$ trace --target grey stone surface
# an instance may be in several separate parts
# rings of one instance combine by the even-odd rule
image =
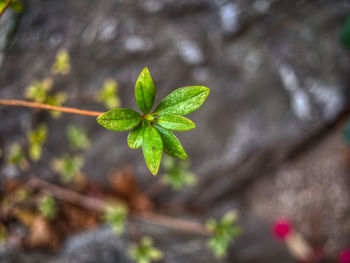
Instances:
[[[117,78],[122,106],[136,108],[133,96],[135,80],[143,67],[148,66],[157,88],[156,104],[173,89],[188,85],[206,85],[212,90],[203,108],[189,116],[197,125],[196,130],[178,134],[190,157],[192,169],[199,177],[199,185],[179,193],[164,191],[155,198],[158,202],[200,207],[204,213],[191,217],[202,222],[206,217],[217,216],[233,207],[237,208],[246,220],[241,220],[247,232],[231,248],[227,262],[273,262],[277,258],[292,262],[284,247],[271,239],[268,229],[272,219],[285,211],[301,228],[310,215],[308,205],[317,207],[325,203],[329,209],[320,215],[325,221],[325,227],[335,232],[325,232],[322,241],[333,255],[348,241],[343,241],[344,222],[340,220],[349,209],[349,202],[343,202],[350,196],[341,172],[323,174],[320,166],[335,161],[327,169],[346,166],[332,159],[332,146],[341,143],[326,139],[321,163],[308,152],[303,152],[303,145],[325,140],[320,134],[327,133],[329,125],[333,125],[340,113],[346,109],[348,102],[350,55],[338,42],[340,29],[349,8],[349,2],[344,0],[290,1],[264,0],[211,1],[189,0],[102,0],[56,1],[30,0],[20,22],[17,33],[6,52],[0,71],[0,98],[22,98],[25,88],[35,79],[41,79],[49,75],[52,62],[58,49],[62,47],[67,48],[71,56],[72,70],[69,75],[55,78],[54,91],[65,91],[69,94],[67,105],[90,110],[103,111],[104,107],[91,99],[107,77]],[[126,144],[126,133],[115,133],[101,128],[92,117],[64,115],[58,120],[53,120],[46,114],[24,109],[1,108],[0,144],[6,150],[13,141],[25,140],[25,130],[42,121],[48,122],[50,135],[45,148],[43,160],[33,169],[37,175],[49,179],[55,178],[45,164],[66,151],[65,125],[73,123],[85,126],[92,141],[92,149],[84,153],[85,160],[84,173],[93,181],[106,184],[107,174],[112,169],[132,165],[140,185],[146,188],[158,179],[150,175],[143,160],[141,151],[132,151]],[[205,240],[197,237],[183,237],[163,229],[158,233],[153,229],[150,234],[162,245],[166,255],[164,262],[215,262],[205,247]],[[88,260],[76,258],[76,262],[95,262],[105,249],[106,259],[123,257],[117,247],[125,242],[111,238],[111,242],[89,243],[82,247],[92,253]],[[305,163],[299,169],[290,164],[289,155],[300,150]],[[333,197],[326,200],[311,193],[324,191],[328,182]],[[1,163],[0,175],[11,176],[6,167]],[[69,247],[54,259],[65,260]],[[312,239],[310,229],[300,229],[307,238]],[[299,211],[287,210],[283,200]],[[67,241],[66,246],[73,246],[74,241]],[[316,170],[309,173],[307,165]],[[31,262],[29,258],[16,262]]]

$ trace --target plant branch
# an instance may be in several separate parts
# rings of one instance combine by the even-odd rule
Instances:
[[[32,188],[39,189],[42,191],[52,195],[59,200],[74,204],[85,208],[99,212],[105,212],[105,207],[109,204],[102,200],[96,198],[92,198],[64,188],[58,186],[45,181],[38,178],[34,178],[29,181],[27,185]]]
[[[0,9],[0,19],[1,17],[6,10],[9,6],[11,4],[12,0],[7,0],[3,8],[2,9],[1,11]]]
[[[39,189],[52,195],[59,200],[67,202],[89,209],[99,212],[104,212],[109,203],[103,200],[86,196],[78,193],[71,190],[65,189],[58,186],[50,183],[38,178],[33,178],[28,182],[27,186],[34,188]],[[175,218],[150,212],[140,211],[132,211],[131,214],[132,218],[146,222],[182,231],[204,235],[210,235],[210,231],[202,224],[195,222],[187,220]]]
[[[211,233],[206,227],[206,226],[200,223],[187,220],[183,219],[176,218],[164,215],[157,214],[151,212],[141,211],[139,212],[135,212],[134,215],[137,219],[157,225],[159,225],[170,228],[187,232],[200,234],[203,235],[210,235]]]
[[[74,108],[66,107],[56,106],[45,104],[20,100],[0,100],[0,105],[13,106],[26,107],[38,109],[48,110],[57,111],[74,114],[92,116],[99,116],[104,113],[103,112],[99,112],[84,110]]]

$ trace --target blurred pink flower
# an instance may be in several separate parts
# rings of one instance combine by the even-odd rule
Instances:
[[[275,236],[280,239],[284,239],[291,233],[292,229],[292,225],[290,221],[286,218],[282,217],[278,218],[277,218],[273,224],[272,229]]]
[[[350,247],[349,249],[343,250],[340,255],[339,262],[342,263],[350,263]]]

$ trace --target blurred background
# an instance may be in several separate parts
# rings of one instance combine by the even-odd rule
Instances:
[[[3,240],[0,244],[0,262],[131,262],[127,247],[145,235],[152,237],[155,246],[163,252],[162,262],[341,262],[350,262],[350,252],[346,255],[350,242],[350,179],[349,175],[350,153],[350,128],[343,133],[348,116],[348,100],[350,80],[350,41],[344,37],[350,4],[348,0],[216,0],[30,0],[21,2],[21,7],[8,8],[0,18],[0,99],[24,99],[102,112],[114,107],[135,108],[134,83],[143,68],[148,67],[156,86],[156,105],[172,91],[183,86],[202,85],[210,88],[210,95],[201,108],[188,116],[197,124],[194,130],[176,134],[189,155],[189,163],[183,164],[164,159],[158,176],[152,176],[144,162],[142,151],[130,149],[126,143],[127,133],[113,132],[100,127],[93,117],[63,114],[58,118],[47,112],[23,108],[0,106],[0,196],[2,200],[0,216]],[[132,219],[126,223],[123,235],[117,235],[96,213],[64,199],[50,190],[55,185],[62,189],[88,197],[106,200],[111,196],[123,198],[129,211],[142,210],[204,225],[210,217],[218,219],[233,209],[238,216],[237,225],[242,230],[228,246],[226,256],[218,260],[207,245],[208,236],[202,234]],[[277,239],[274,222],[282,217],[301,240]],[[190,178],[187,186],[174,189],[161,180],[175,169]],[[55,216],[42,223],[35,204],[47,196],[52,197],[55,207],[46,202],[49,212],[55,209]],[[39,188],[26,185],[31,177],[40,181]],[[43,123],[42,137],[32,133]],[[305,250],[312,255],[312,259],[301,258]],[[23,200],[18,196],[19,189],[25,192]]]

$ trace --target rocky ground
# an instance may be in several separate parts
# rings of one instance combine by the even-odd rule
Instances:
[[[204,223],[205,218],[219,216],[233,207],[239,211],[244,233],[230,249],[228,257],[220,262],[294,262],[284,246],[271,237],[270,226],[273,219],[283,214],[288,217],[313,246],[321,246],[333,257],[350,244],[350,200],[348,166],[348,150],[342,140],[342,115],[348,108],[350,53],[339,43],[339,32],[350,7],[350,1],[305,0],[295,1],[261,0],[210,1],[201,0],[105,0],[54,1],[30,0],[19,20],[17,30],[7,48],[2,43],[3,57],[0,73],[0,98],[22,98],[25,89],[33,79],[41,79],[48,75],[54,56],[59,48],[66,47],[71,56],[72,68],[70,75],[55,78],[54,91],[66,91],[69,95],[66,105],[104,112],[103,107],[91,99],[106,77],[117,78],[123,107],[136,108],[133,96],[134,83],[143,66],[148,66],[157,88],[156,103],[175,88],[190,85],[204,85],[212,89],[208,99],[200,110],[191,114],[191,119],[198,125],[195,130],[178,135],[190,156],[191,168],[199,177],[199,184],[180,193],[164,191],[155,197],[156,202],[201,208],[201,213],[181,215]],[[129,149],[125,141],[127,134],[119,134],[103,129],[90,117],[64,115],[57,121],[27,109],[1,108],[0,144],[4,149],[13,142],[23,139],[26,130],[42,120],[49,124],[50,133],[43,159],[34,169],[38,176],[49,180],[53,177],[44,164],[64,151],[64,128],[67,123],[77,123],[87,128],[93,146],[85,154],[84,172],[90,180],[106,184],[106,175],[112,169],[120,169],[127,165],[134,167],[138,182],[145,189],[160,178],[149,175],[140,152]],[[17,252],[6,246],[0,249],[0,262],[126,262],[125,243],[129,237],[121,238],[115,237],[108,228],[102,227],[67,239],[61,250],[55,254],[39,251]],[[153,237],[165,254],[164,262],[217,262],[205,246],[206,238],[140,223],[139,228]],[[2,179],[14,175],[2,162],[0,172]],[[0,20],[13,22],[10,12]]]

